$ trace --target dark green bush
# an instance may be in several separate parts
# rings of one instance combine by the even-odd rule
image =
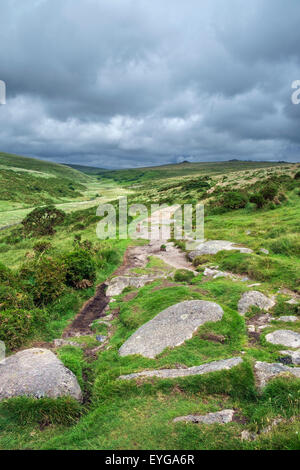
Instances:
[[[35,329],[41,328],[45,319],[46,314],[41,310],[33,309],[35,310],[11,309],[0,310],[0,340],[4,341],[8,349],[12,350],[20,347],[29,336],[33,333]]]
[[[264,201],[265,203],[263,196],[259,193],[255,194],[252,194],[250,197],[250,202],[256,204],[257,208],[262,208],[264,205]]]
[[[66,279],[67,285],[77,288],[79,285],[80,281],[87,280],[94,283],[96,279],[96,265],[91,255],[87,251],[80,249],[75,251],[68,254],[64,257],[64,261],[66,268]]]
[[[277,194],[278,192],[278,185],[274,183],[270,182],[268,184],[261,189],[260,193],[264,200],[268,201],[272,201]]]
[[[194,273],[191,271],[183,269],[180,269],[175,272],[174,279],[177,282],[191,282],[194,278]]]
[[[248,198],[247,195],[239,191],[231,191],[229,192],[224,194],[223,198],[222,199],[222,204],[224,208],[229,209],[237,209],[244,208],[248,202]]]
[[[53,235],[55,232],[54,227],[63,223],[65,217],[65,213],[61,210],[57,209],[53,206],[48,206],[46,207],[38,207],[28,214],[22,222],[23,227],[26,234],[43,236],[46,235]]]
[[[36,260],[29,262],[22,267],[20,271],[20,278],[24,279],[25,289],[33,296],[35,304],[39,306],[42,305],[47,304],[53,301],[62,294],[65,288],[66,274],[65,266],[60,261],[49,257],[43,256]]]

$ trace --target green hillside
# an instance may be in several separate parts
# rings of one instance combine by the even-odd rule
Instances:
[[[224,174],[238,171],[258,169],[269,168],[277,166],[284,166],[289,164],[273,162],[232,161],[226,162],[201,162],[193,163],[185,162],[177,164],[173,164],[151,167],[117,170],[111,170],[113,171],[99,169],[98,174],[101,177],[106,178],[110,178],[120,183],[125,183],[132,184],[132,182],[144,182],[156,179],[162,179],[187,176],[192,175],[213,175]]]
[[[27,205],[32,205],[44,203],[57,202],[67,199],[79,198],[86,187],[85,185],[90,181],[88,176],[69,167],[51,162],[4,153],[0,153],[0,208],[6,207],[5,200],[8,203],[21,203]]]

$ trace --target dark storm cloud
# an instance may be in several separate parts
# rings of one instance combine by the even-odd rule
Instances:
[[[246,4],[244,0],[213,0],[209,2],[170,0],[115,0],[111,2],[99,0],[31,0],[2,0],[0,22],[0,78],[7,82],[7,106],[0,106],[0,150],[7,151],[65,162],[80,163],[106,167],[138,166],[190,160],[223,160],[232,158],[300,161],[300,106],[291,104],[292,82],[300,78],[300,4],[298,0],[253,0]]]

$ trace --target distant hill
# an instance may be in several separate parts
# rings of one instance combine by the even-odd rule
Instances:
[[[81,165],[73,164],[62,164],[81,172],[85,174],[94,176],[95,175],[101,174],[106,171],[111,171],[101,168],[93,167]]]
[[[33,205],[43,203],[59,202],[68,199],[79,197],[85,188],[85,183],[88,183],[89,177],[81,172],[67,166],[47,161],[10,154],[4,153],[0,153],[0,207],[5,207],[5,201]]]
[[[256,169],[272,167],[282,165],[282,163],[274,162],[264,162],[246,161],[232,160],[234,161],[216,162],[199,162],[195,163],[186,161],[176,164],[170,164],[158,166],[117,170],[107,170],[99,168],[81,166],[77,165],[70,165],[70,166],[87,174],[97,176],[100,178],[108,178],[120,183],[127,184],[131,184],[134,182],[145,182],[154,179],[161,179],[186,176],[224,174],[230,172]]]

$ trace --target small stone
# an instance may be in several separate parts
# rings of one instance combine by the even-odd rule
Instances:
[[[265,249],[266,248],[262,248],[261,247],[260,252],[267,255],[269,254],[269,250]]]
[[[290,316],[282,316],[277,319],[273,319],[276,321],[287,322],[295,322],[299,320],[300,319],[296,316],[292,316],[294,315]]]
[[[71,340],[61,339],[56,339],[52,342],[54,343],[54,347],[56,348],[68,345],[73,346],[79,347],[83,346],[79,343],[75,342]]]
[[[296,377],[296,378],[300,378],[300,369],[291,367],[278,363],[256,362],[254,368],[258,386],[261,389],[265,387],[269,380],[284,374],[288,373]]]
[[[298,305],[299,302],[298,301],[294,299],[289,299],[291,300],[285,302],[288,304],[293,305]]]
[[[248,325],[247,328],[248,332],[253,333],[256,331],[255,325]]]
[[[292,363],[295,365],[300,365],[300,349],[299,349],[295,351],[290,350],[280,351],[281,354],[283,354],[290,359],[290,363]]]
[[[273,332],[266,335],[266,341],[267,341],[272,344],[279,345],[283,345],[289,347],[295,348],[299,348],[300,346],[300,334],[294,331],[290,330],[277,330]]]
[[[257,435],[255,433],[247,431],[248,430],[244,430],[243,432],[242,430],[241,436],[241,440],[244,441],[254,441],[257,437]]]
[[[241,315],[245,315],[249,310],[251,306],[255,306],[263,310],[267,311],[275,305],[275,301],[271,299],[265,296],[265,295],[258,291],[248,291],[243,294],[239,301],[238,306],[238,310]]]
[[[201,423],[210,425],[216,423],[221,424],[225,424],[231,422],[232,422],[234,414],[234,410],[230,409],[213,413],[209,413],[205,415],[189,415],[176,418],[172,421],[177,422],[191,422],[196,424]]]
[[[97,341],[101,343],[105,342],[107,338],[107,336],[99,335],[97,335],[96,338]]]

